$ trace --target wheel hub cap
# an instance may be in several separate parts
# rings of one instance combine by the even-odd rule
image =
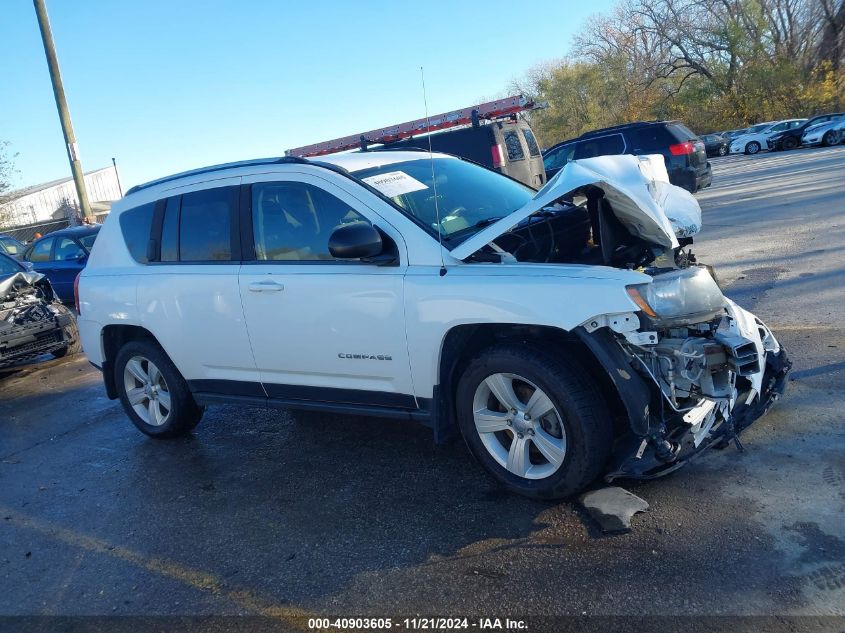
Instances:
[[[513,474],[526,479],[541,479],[549,476],[558,470],[562,464],[566,453],[566,438],[561,416],[551,400],[540,388],[519,375],[500,373],[489,376],[477,387],[473,403],[474,421],[481,441],[492,457],[503,467]]]
[[[152,426],[160,426],[166,423],[169,419],[171,407],[171,399],[169,389],[163,375],[156,365],[144,356],[133,356],[127,363],[124,370],[124,387],[129,404],[142,421]]]

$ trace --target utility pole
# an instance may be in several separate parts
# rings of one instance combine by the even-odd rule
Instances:
[[[78,196],[83,219],[93,221],[94,217],[90,207],[77,145],[66,100],[48,17],[44,0],[33,0],[45,51],[54,94],[61,124],[71,169]]]

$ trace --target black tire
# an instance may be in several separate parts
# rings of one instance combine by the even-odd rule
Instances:
[[[836,132],[831,130],[824,134],[822,141],[822,146],[831,146],[837,144],[838,140]]]
[[[488,348],[471,361],[461,377],[457,387],[456,398],[457,417],[460,429],[469,449],[491,475],[508,490],[531,498],[542,499],[565,498],[580,492],[604,471],[611,450],[613,439],[612,421],[604,400],[584,369],[572,362],[531,346],[502,345]],[[477,388],[488,377],[497,373],[510,373],[523,377],[545,392],[559,413],[565,431],[566,449],[562,463],[556,471],[542,479],[523,478],[509,471],[494,458],[485,446],[476,428],[473,413],[473,404]]]
[[[718,149],[718,154],[720,157],[724,157],[728,154],[729,150],[728,146],[724,145],[720,145]]]
[[[52,351],[51,353],[54,358],[61,358],[67,356],[76,354],[81,351],[81,344],[78,327],[75,318],[71,315],[71,322],[63,328],[65,340],[69,343],[63,347]],[[60,311],[71,313],[68,309],[60,305]]]
[[[761,147],[759,143],[755,141],[752,141],[747,144],[745,148],[745,154],[752,155],[759,153]]]
[[[182,375],[159,345],[154,340],[143,339],[128,342],[119,350],[114,363],[114,376],[120,400],[127,414],[138,429],[150,437],[162,439],[179,437],[188,434],[199,422],[203,413],[203,408],[197,405]],[[157,426],[148,423],[138,415],[128,399],[124,377],[124,373],[127,363],[134,357],[142,357],[154,363],[164,379],[170,398],[171,406],[163,424]]]
[[[784,150],[793,150],[797,148],[799,144],[798,140],[793,137],[787,137],[782,141],[782,145]]]

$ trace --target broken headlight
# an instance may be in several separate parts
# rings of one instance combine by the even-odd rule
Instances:
[[[703,322],[712,319],[724,310],[725,300],[718,286],[706,268],[697,266],[655,275],[651,284],[640,284],[627,287],[628,295],[656,325],[664,327],[673,325]]]

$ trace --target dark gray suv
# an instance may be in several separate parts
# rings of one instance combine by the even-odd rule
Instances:
[[[604,155],[635,154],[663,154],[670,182],[693,192],[710,185],[712,181],[712,173],[703,141],[682,123],[675,121],[654,121],[627,124],[591,131],[575,139],[559,143],[544,152],[543,159],[547,179],[551,178],[570,161]]]

